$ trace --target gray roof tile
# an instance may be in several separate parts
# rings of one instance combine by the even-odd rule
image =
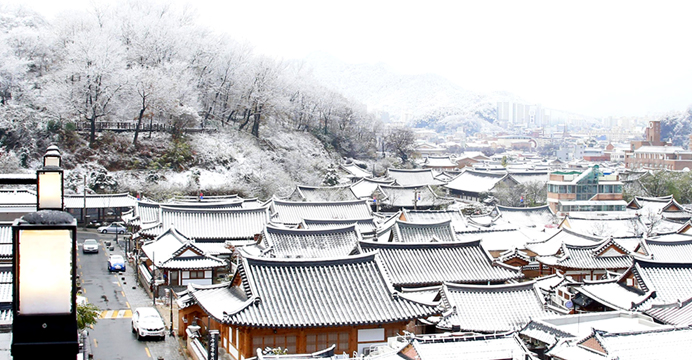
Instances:
[[[475,283],[502,282],[512,279],[519,279],[523,277],[519,270],[502,264],[494,263],[491,256],[482,248],[479,241],[472,242],[426,243],[395,243],[361,242],[361,247],[363,251],[368,253],[378,251],[386,270],[394,285],[402,287],[417,286],[439,285],[444,282],[467,283]]]

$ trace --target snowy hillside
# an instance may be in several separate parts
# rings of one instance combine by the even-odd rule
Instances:
[[[417,127],[427,127],[442,131],[452,131],[458,127],[488,130],[500,130],[491,124],[495,117],[495,105],[498,100],[516,100],[515,96],[505,93],[482,94],[469,91],[440,76],[432,74],[416,75],[404,75],[396,73],[382,64],[371,65],[365,64],[348,64],[324,54],[313,54],[305,60],[313,69],[314,76],[324,84],[352,99],[367,105],[369,111],[387,112],[393,121],[403,121]],[[470,121],[474,126],[466,126]]]

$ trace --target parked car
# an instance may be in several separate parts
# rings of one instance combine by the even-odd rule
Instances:
[[[165,339],[165,325],[163,319],[155,308],[151,307],[142,307],[137,309],[133,312],[132,319],[132,332],[134,333],[138,340],[140,340],[144,337],[160,337],[161,339]]]
[[[115,271],[123,271],[123,273],[126,269],[126,265],[123,256],[119,255],[110,255],[108,261],[108,269],[110,272]]]
[[[106,234],[106,233],[119,234],[124,234],[127,232],[127,228],[120,224],[116,223],[112,223],[112,224],[106,226],[102,226],[98,228],[97,229],[98,232]]]
[[[94,239],[86,239],[83,244],[82,247],[83,253],[98,253],[99,251],[99,246],[98,242]]]

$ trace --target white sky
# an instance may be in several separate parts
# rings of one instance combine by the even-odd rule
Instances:
[[[395,70],[406,73],[438,73],[472,91],[509,91],[529,101],[553,108],[597,116],[614,115],[642,115],[671,111],[682,111],[692,104],[692,54],[690,22],[692,1],[526,1],[514,0],[504,1],[482,0],[472,1],[340,0],[198,0],[193,2],[202,24],[254,45],[258,52],[285,58],[300,58],[316,51],[325,52],[351,63],[385,63]],[[83,8],[91,0],[23,0],[22,2],[48,16],[66,8]]]

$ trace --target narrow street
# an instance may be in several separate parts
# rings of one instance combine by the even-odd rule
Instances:
[[[161,359],[185,360],[184,356],[180,353],[177,338],[166,336],[166,340],[150,339],[138,341],[132,332],[131,322],[132,312],[138,307],[152,307],[152,301],[141,288],[137,287],[135,283],[135,271],[129,263],[124,273],[109,272],[107,268],[108,257],[111,253],[123,255],[123,250],[114,243],[115,235],[111,234],[99,234],[93,230],[85,231],[79,230],[78,235],[78,271],[82,281],[83,294],[89,303],[96,305],[101,311],[101,317],[89,332],[87,349],[96,360],[129,359],[136,360]],[[96,239],[99,243],[99,252],[95,254],[90,253],[84,254],[81,246],[85,239]],[[114,245],[114,251],[109,251],[103,241],[111,241]],[[168,314],[162,314],[164,318],[168,321]],[[121,244],[124,239],[120,238]]]

